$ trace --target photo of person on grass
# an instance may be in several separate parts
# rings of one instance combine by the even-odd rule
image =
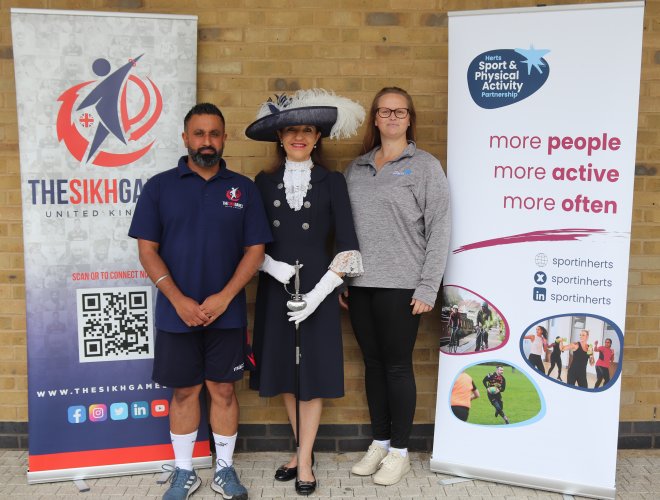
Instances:
[[[462,374],[466,374],[475,383],[475,387],[483,387],[483,392],[488,397],[474,398],[470,401],[470,407],[466,422],[471,424],[484,425],[505,425],[521,423],[531,419],[538,415],[541,410],[541,399],[535,386],[524,372],[515,366],[497,361],[493,361],[474,365],[467,367],[455,380],[454,384],[460,383]]]

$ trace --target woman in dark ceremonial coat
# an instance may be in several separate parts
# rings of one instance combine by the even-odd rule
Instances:
[[[266,257],[260,273],[257,293],[253,345],[257,368],[251,375],[250,386],[266,398],[283,394],[286,409],[295,434],[295,323],[300,326],[300,464],[296,456],[276,471],[275,479],[285,481],[298,476],[295,489],[302,494],[311,494],[317,485],[312,470],[312,450],[321,415],[323,398],[338,398],[344,395],[342,347],[339,306],[336,288],[345,276],[357,276],[363,272],[344,175],[324,169],[320,155],[321,137],[348,137],[355,133],[364,116],[364,110],[356,103],[319,89],[297,91],[292,97],[280,96],[277,101],[264,104],[256,121],[247,128],[246,135],[256,140],[277,142],[279,160],[275,168],[258,174],[255,181],[264,202],[274,239],[266,248]],[[286,303],[291,297],[284,288],[294,274],[296,261],[300,262],[300,289],[308,306],[301,312],[289,312]],[[293,293],[293,282],[287,288]]]

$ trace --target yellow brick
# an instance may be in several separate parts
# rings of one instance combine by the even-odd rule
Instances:
[[[660,346],[660,332],[656,331],[649,332],[638,333],[638,345],[643,346]]]
[[[640,315],[650,316],[652,315],[656,316],[660,316],[660,303],[644,303],[640,305]],[[660,338],[658,340],[660,343]]]
[[[336,92],[352,92],[362,90],[362,82],[361,78],[342,78],[324,77],[318,79],[320,87],[333,90]]]
[[[288,75],[292,73],[292,68],[296,68],[294,64],[288,62],[265,60],[267,61],[248,61],[243,64],[244,74],[247,76],[270,76],[274,74],[279,75]],[[294,74],[297,74],[294,70]]]
[[[23,301],[19,300],[11,299],[0,301],[0,314],[24,314],[25,310],[24,309],[24,305]]]
[[[660,286],[650,286],[633,286],[629,287],[628,292],[628,301],[647,301],[651,300],[656,301],[660,301]]]
[[[248,25],[250,22],[250,12],[245,10],[236,11],[224,9],[218,12],[216,24],[220,26],[226,26],[231,27]],[[226,7],[224,0],[221,6]]]
[[[639,370],[640,375],[647,375],[660,376],[660,362],[656,361],[652,362],[638,362]]]
[[[308,27],[296,27],[291,30],[291,40],[299,42],[309,43],[314,42],[327,42],[327,43],[340,41],[341,37],[341,30],[337,28],[322,28],[310,26]]]
[[[279,42],[288,41],[290,38],[290,29],[286,28],[255,28],[249,27],[245,29],[245,40],[247,43],[270,42]]]
[[[0,364],[0,375],[27,375],[27,368],[24,362],[6,361]]]
[[[15,386],[16,390],[25,391],[27,390],[28,386],[28,381],[27,377],[23,376],[24,377],[14,377]]]
[[[627,318],[626,325],[627,328],[633,330],[650,330],[652,331],[657,330],[660,324],[660,317],[633,317],[631,318]]]
[[[19,406],[25,406],[27,403],[27,392],[11,391],[2,392],[0,392],[0,406],[8,404],[13,404]]]
[[[642,226],[638,225],[633,227],[631,235],[632,238],[647,239],[660,239],[660,226],[655,226],[651,225],[647,226]]]
[[[28,409],[26,404],[25,406],[21,406],[16,408],[16,421],[27,421],[28,417]]]
[[[16,378],[14,377],[10,377],[2,376],[4,377],[0,377],[0,390],[5,391],[10,391],[16,389]]]
[[[334,61],[328,61],[315,60],[311,61],[291,61],[291,74],[296,75],[311,75],[315,76],[336,75],[338,71],[338,64]],[[279,73],[283,74],[285,73],[281,72]]]
[[[0,406],[0,422],[7,422],[26,421],[26,418],[19,418],[19,413],[18,409],[14,406]]]
[[[235,92],[241,90],[266,90],[265,81],[261,78],[244,78],[234,77],[218,78],[216,76],[217,90],[225,90]]]
[[[322,423],[333,423],[337,422],[356,423],[366,423],[370,421],[368,409],[366,408],[344,408],[337,406],[339,407],[328,407],[324,409],[322,416]]]
[[[635,397],[637,404],[648,405],[655,405],[660,404],[660,392],[656,391],[652,392],[638,391]]]
[[[630,360],[641,361],[646,361],[659,360],[659,347],[649,347],[647,348],[624,348],[624,354],[626,362]]]
[[[243,70],[242,64],[239,62],[231,62],[214,61],[203,63],[198,65],[199,70],[206,73],[217,74],[242,74]]]
[[[288,61],[295,59],[310,59],[314,57],[315,47],[312,45],[290,44],[278,44],[276,45],[270,45],[267,49],[268,58],[275,60],[283,59]]]
[[[20,316],[15,316],[11,318],[12,323],[11,326],[12,329],[19,332],[24,333],[26,329],[26,319],[24,314]]]
[[[634,393],[635,392],[631,391],[629,392],[625,392],[621,394],[621,397],[620,404],[625,406],[634,405],[635,401]]]
[[[314,47],[314,57],[322,59],[359,59],[361,55],[361,50],[359,46],[346,45],[342,44],[325,44],[323,45],[319,44]]]
[[[642,273],[638,272],[631,271],[628,275],[628,284],[631,285],[638,285],[642,284]]]
[[[351,12],[344,10],[337,9],[335,10],[327,11],[315,9],[314,16],[314,25],[333,26],[337,26],[342,28],[352,26],[360,26],[362,19],[361,13],[357,12]]]

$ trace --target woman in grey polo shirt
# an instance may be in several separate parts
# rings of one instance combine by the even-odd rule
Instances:
[[[407,450],[416,404],[416,389],[412,361],[412,356],[421,314],[432,311],[444,271],[448,247],[450,224],[448,183],[439,161],[428,153],[417,148],[415,142],[415,110],[411,97],[405,90],[395,87],[381,89],[374,99],[367,122],[368,128],[364,140],[365,154],[355,159],[345,171],[354,219],[365,271],[364,275],[349,281],[348,300],[351,321],[365,361],[365,383],[374,440],[363,459],[352,467],[353,474],[374,476],[374,483],[388,485],[396,483],[411,469]]]

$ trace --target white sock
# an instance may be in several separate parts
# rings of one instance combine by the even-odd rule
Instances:
[[[189,434],[181,435],[174,434],[170,431],[170,435],[175,457],[175,467],[187,470],[193,470],[192,460],[193,450],[197,435],[197,430]]]
[[[389,451],[391,452],[395,451],[399,453],[401,456],[405,457],[408,455],[408,451],[407,448],[400,448],[402,449],[390,447]]]
[[[386,450],[389,450],[390,448],[390,440],[384,440],[380,441],[378,440],[374,440],[373,443],[377,444],[377,445]]]
[[[233,465],[233,454],[237,438],[237,433],[232,436],[225,436],[214,433],[213,434],[216,450],[216,471],[221,468]]]

